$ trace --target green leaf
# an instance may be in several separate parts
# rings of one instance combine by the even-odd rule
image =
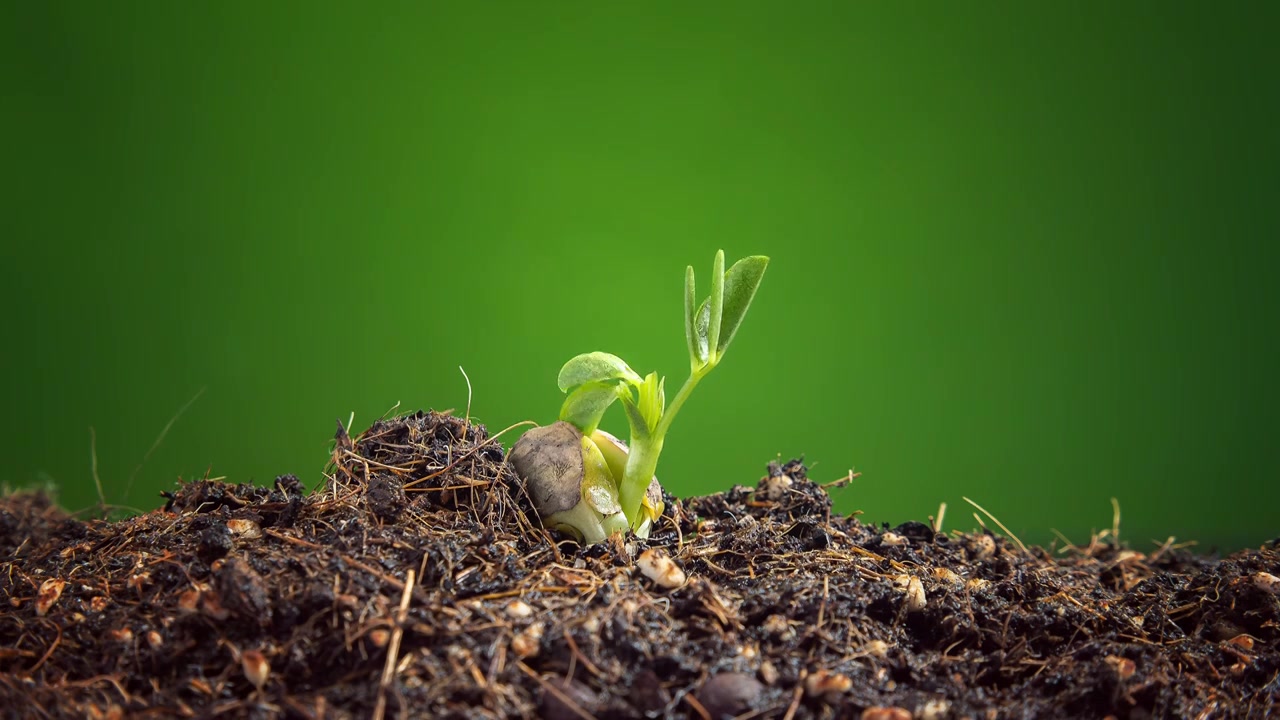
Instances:
[[[719,342],[721,334],[725,279],[723,250],[718,250],[713,262],[712,281],[712,288],[709,300],[709,322],[707,334],[708,344],[713,358],[718,354]]]
[[[602,352],[593,352],[578,355],[566,363],[562,368],[558,377],[558,385],[561,391],[565,392],[590,382],[624,381],[638,385],[643,379],[621,359],[614,355]]]
[[[570,392],[561,408],[559,419],[571,423],[586,435],[590,435],[597,428],[604,413],[612,403],[618,399],[618,381],[611,382],[590,382],[579,386]]]
[[[660,380],[655,372],[648,375],[642,385],[639,386],[639,400],[638,404],[641,414],[645,419],[648,428],[651,432],[656,429],[661,417],[665,403],[664,393],[664,383]]]
[[[648,440],[652,434],[649,428],[647,419],[629,392],[620,395],[620,399],[626,412],[631,430],[633,443],[638,440],[643,441]]]
[[[716,356],[722,355],[730,344],[748,309],[760,284],[769,260],[767,256],[749,256],[736,262],[725,275],[722,317],[716,349]]]
[[[685,329],[691,364],[698,365],[705,361],[699,357],[699,349],[698,336],[695,330],[695,313],[697,308],[695,294],[695,272],[692,266],[687,266],[685,278],[684,293],[684,313]]]
[[[710,322],[710,311],[709,300],[704,300],[699,307],[695,319],[695,332],[697,367],[703,367],[710,361],[710,348],[708,335]]]

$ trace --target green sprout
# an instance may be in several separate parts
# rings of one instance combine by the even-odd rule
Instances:
[[[509,458],[517,473],[526,480],[532,501],[547,526],[570,533],[586,544],[600,543],[612,534],[631,530],[644,539],[663,511],[662,491],[654,472],[672,421],[698,383],[719,364],[743,320],[762,279],[769,258],[762,256],[745,257],[725,271],[723,250],[718,252],[713,263],[711,295],[698,304],[695,299],[695,275],[692,266],[687,267],[684,286],[685,330],[690,361],[690,375],[671,402],[666,404],[665,379],[652,372],[643,378],[617,356],[602,352],[585,353],[570,359],[559,372],[558,386],[566,395],[557,423],[527,431],[515,445]],[[621,402],[630,425],[630,446],[598,428],[604,413],[616,400]]]

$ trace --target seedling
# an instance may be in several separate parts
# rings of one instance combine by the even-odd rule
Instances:
[[[719,364],[743,320],[764,274],[769,258],[755,255],[740,260],[725,272],[723,251],[718,251],[713,264],[711,294],[699,304],[695,300],[695,274],[691,265],[686,271],[684,293],[684,318],[691,373],[668,407],[665,394],[665,379],[652,372],[643,378],[616,355],[600,352],[577,355],[560,369],[557,386],[567,395],[556,423],[526,432],[512,449],[509,460],[526,481],[535,506],[547,525],[574,535],[587,544],[599,543],[614,533],[631,530],[644,539],[663,510],[662,491],[654,472],[672,421],[698,383]],[[616,401],[622,402],[630,427],[630,446],[598,428],[603,413]]]

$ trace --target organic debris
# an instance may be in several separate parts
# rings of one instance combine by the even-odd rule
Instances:
[[[1025,551],[989,533],[945,535],[920,522],[879,528],[832,514],[830,500],[798,461],[773,465],[761,483],[702,498],[671,498],[648,541],[611,541],[585,549],[541,529],[520,481],[482,425],[443,414],[419,413],[378,422],[356,439],[340,428],[324,486],[308,496],[294,476],[281,476],[272,489],[204,480],[182,484],[163,509],[118,522],[75,520],[33,492],[11,494],[0,506],[0,707],[8,716],[49,718],[182,717],[697,718],[819,718],[1268,717],[1280,712],[1280,558],[1274,548],[1246,551],[1217,562],[1165,545],[1148,554],[1100,541],[1056,557],[1037,547]]]

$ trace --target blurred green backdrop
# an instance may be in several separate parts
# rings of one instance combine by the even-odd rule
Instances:
[[[1080,543],[1111,522],[1110,496],[1124,507],[1122,534],[1141,548],[1172,535],[1225,549],[1258,544],[1278,534],[1277,238],[1280,227],[1280,101],[1275,3],[381,3],[3,3],[3,125],[4,479],[13,485],[54,479],[72,509],[91,505],[90,425],[109,501],[151,509],[177,478],[212,474],[262,482],[291,471],[316,484],[338,417],[363,427],[399,401],[401,409],[466,407],[465,367],[474,386],[472,413],[495,430],[524,419],[551,421],[559,405],[555,373],[572,354],[600,348],[683,381],[682,269],[692,262],[704,284],[713,253],[772,255],[773,264],[730,357],[700,388],[677,422],[658,474],[680,496],[756,481],[771,458],[805,455],[819,481],[864,472],[837,502],[875,522],[923,519],[947,501],[949,527],[975,527],[962,495],[975,498],[1029,542],[1050,542],[1053,527]],[[208,389],[176,423],[126,492],[127,481],[168,419],[203,386]]]

